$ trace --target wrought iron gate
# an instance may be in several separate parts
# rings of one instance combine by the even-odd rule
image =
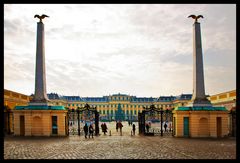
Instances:
[[[94,128],[94,132],[96,136],[99,135],[99,113],[96,108],[97,107],[90,107],[90,105],[89,104],[85,104],[85,106],[81,108],[82,107],[78,107],[75,111],[75,109],[68,109],[68,135],[79,135],[84,134],[83,128],[84,124],[88,123],[87,124],[89,128],[90,123]]]
[[[164,110],[161,108],[157,108],[153,105],[149,105],[151,106],[149,108],[145,107],[142,108],[144,108],[142,112],[138,114],[139,132],[139,134],[150,136],[158,135],[165,136],[172,136],[173,134],[173,121],[172,116],[173,118],[172,111],[173,110],[168,109]]]

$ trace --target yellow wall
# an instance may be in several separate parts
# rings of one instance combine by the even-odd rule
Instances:
[[[63,110],[14,110],[14,135],[19,136],[20,134],[20,116],[23,115],[25,120],[25,136],[53,136],[52,133],[52,116],[57,116],[58,134],[55,136],[66,136],[66,127],[68,126],[65,126],[65,116],[67,116],[67,111]],[[41,121],[33,121],[37,119]]]
[[[175,136],[178,137],[182,137],[184,136],[183,131],[184,133],[184,123],[183,121],[184,117],[189,117],[189,137],[217,137],[217,117],[221,117],[222,125],[221,123],[221,128],[222,132],[221,133],[221,137],[227,136],[229,132],[228,123],[228,112],[226,111],[180,111],[176,110],[172,112],[174,113],[173,117],[175,117],[176,121],[176,127]],[[201,122],[200,124],[200,119],[208,120],[206,125],[203,125]],[[203,131],[205,134],[206,130],[208,133],[203,135]]]

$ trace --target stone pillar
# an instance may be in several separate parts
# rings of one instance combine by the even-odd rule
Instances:
[[[36,62],[35,87],[35,92],[34,97],[32,102],[37,103],[45,103],[49,100],[48,99],[46,91],[46,79],[45,60],[45,55],[44,36],[44,25],[42,22],[38,22],[37,25],[37,41],[36,58]]]
[[[193,106],[211,106],[211,105],[210,101],[206,98],[205,94],[204,79],[203,58],[202,53],[201,34],[200,24],[199,22],[195,22],[193,25],[193,93],[191,103],[190,105]]]

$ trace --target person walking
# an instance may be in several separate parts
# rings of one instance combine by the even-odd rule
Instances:
[[[146,125],[147,134],[149,131],[149,129],[150,127],[148,123]]]
[[[167,122],[165,122],[164,127],[166,133],[167,131]]]
[[[116,122],[116,130],[118,133],[118,123],[120,122]]]
[[[86,122],[84,128],[85,138],[87,138],[88,132],[88,127]]]
[[[120,134],[122,137],[122,128],[123,126],[121,122],[118,123],[118,127],[120,130]]]
[[[103,125],[103,130],[105,136],[107,131],[107,126],[105,122]]]
[[[132,124],[132,127],[133,135],[135,135],[135,133],[136,127],[135,129],[135,124]]]
[[[93,134],[94,130],[92,124],[90,124],[89,129],[89,138],[90,138],[91,134],[93,139]]]

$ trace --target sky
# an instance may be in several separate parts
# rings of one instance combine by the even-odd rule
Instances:
[[[45,14],[50,17],[43,19],[45,31],[45,56],[47,93],[58,93],[59,95],[89,97],[101,97],[118,93],[142,97],[176,96],[182,94],[192,94],[193,90],[193,26],[194,20],[187,17],[192,14],[203,15],[204,19],[200,18],[204,70],[205,92],[208,96],[236,89],[236,4],[230,4],[4,4],[4,88],[9,90],[28,95],[34,93],[35,79],[36,47],[37,18],[33,18],[35,14]]]

